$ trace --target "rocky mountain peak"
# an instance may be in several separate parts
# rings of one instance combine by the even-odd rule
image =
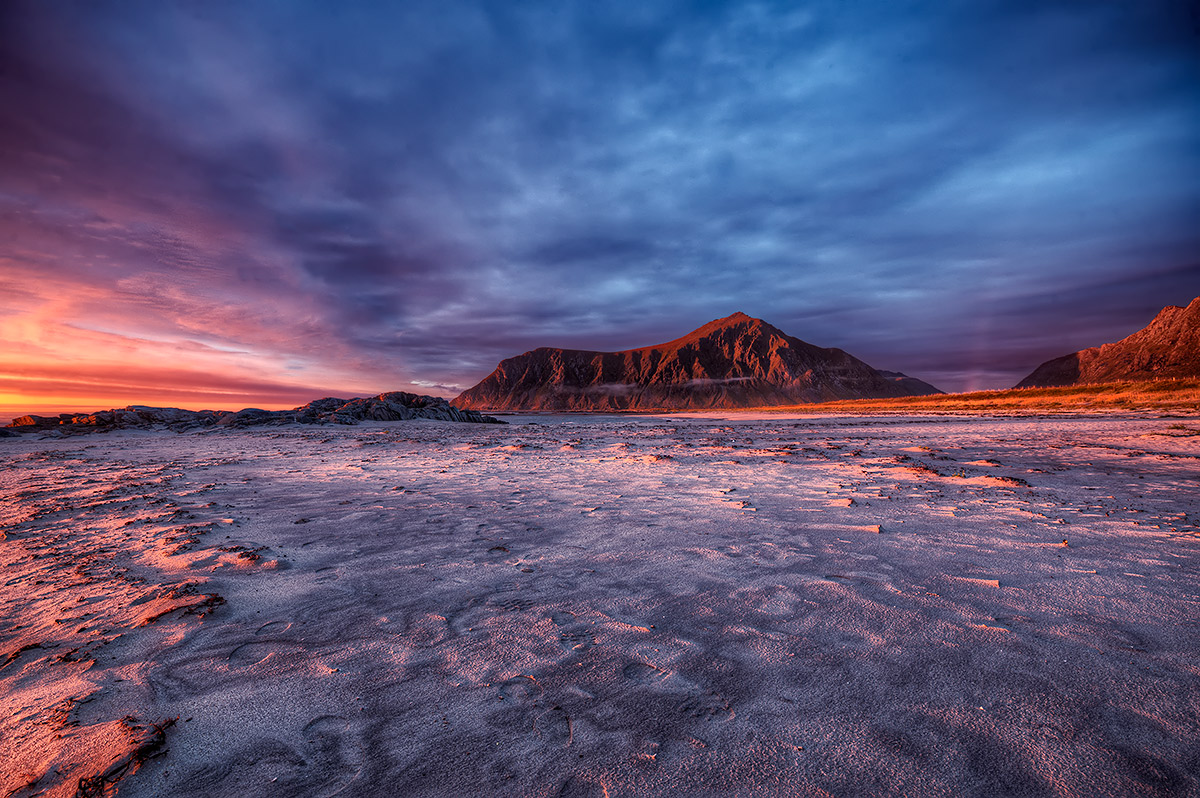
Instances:
[[[661,344],[616,352],[569,350],[544,347],[501,362],[493,373],[453,401],[456,406],[470,409],[547,410],[591,410],[725,408],[804,403],[842,398],[914,395],[939,392],[919,379],[888,377],[841,350],[820,348],[791,336],[763,320],[739,312],[708,323],[681,337]]]
[[[1172,305],[1163,308],[1147,326],[1118,341],[1082,350],[1046,361],[1020,382],[1016,387],[1046,387],[1124,381],[1146,381],[1200,376],[1200,296],[1184,307]]]

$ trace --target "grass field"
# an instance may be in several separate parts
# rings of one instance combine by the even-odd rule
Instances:
[[[1001,412],[1008,413],[1165,411],[1200,414],[1200,379],[1126,382],[1046,388],[1013,389],[899,398],[852,400],[759,409],[786,412],[886,413],[963,412]]]

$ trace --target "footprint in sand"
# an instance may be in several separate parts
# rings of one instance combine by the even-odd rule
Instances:
[[[229,655],[228,660],[231,667],[240,668],[253,666],[263,661],[273,654],[277,654],[286,659],[296,659],[303,653],[304,649],[300,646],[294,644],[274,641],[251,641],[235,648]]]
[[[499,685],[498,696],[511,710],[518,712],[516,716],[509,715],[510,719],[524,717],[525,728],[531,728],[543,744],[555,747],[566,747],[571,744],[573,737],[573,726],[570,716],[562,706],[556,704],[544,709],[541,700],[544,688],[531,676],[519,675],[508,679]]]
[[[556,747],[566,747],[571,744],[573,737],[573,728],[571,719],[567,712],[559,705],[555,705],[536,717],[534,723],[534,729],[544,744]]]
[[[733,713],[729,701],[713,691],[696,691],[686,696],[679,706],[679,710],[689,717],[705,720],[724,720],[732,717]]]
[[[550,611],[550,618],[560,629],[559,638],[560,642],[567,651],[584,651],[598,644],[598,642],[590,626],[576,623],[577,615],[568,611]]]
[[[342,716],[324,715],[311,720],[303,729],[309,771],[320,779],[318,783],[310,785],[308,794],[322,798],[329,798],[342,792],[353,782],[362,771],[364,763],[364,752],[361,744],[355,735],[351,734],[349,721]]]
[[[404,640],[411,645],[423,648],[431,648],[439,645],[445,641],[449,635],[449,622],[445,616],[434,613],[422,613],[410,616],[407,620],[404,632]]]
[[[491,601],[492,605],[507,611],[524,611],[534,606],[535,602],[531,599],[518,597],[509,597],[503,599]]]
[[[643,662],[634,662],[625,666],[622,672],[623,677],[628,680],[638,684],[650,684],[661,681],[667,676],[667,672],[653,665]]]
[[[256,631],[255,635],[269,635],[282,633],[291,627],[291,623],[284,621],[272,621],[263,625]]]
[[[733,597],[752,609],[770,616],[781,618],[794,618],[800,613],[804,603],[803,599],[793,590],[783,585],[774,585],[763,588],[746,588],[734,592]]]
[[[519,675],[508,679],[501,683],[498,689],[499,697],[504,700],[516,703],[534,703],[540,696],[543,690],[536,680],[529,676]]]
[[[214,682],[213,660],[207,653],[167,663],[151,670],[146,678],[156,700],[167,702],[176,702],[192,698],[211,689]]]
[[[174,793],[190,798],[213,795],[299,795],[323,798],[347,794],[363,768],[365,761],[364,748],[346,718],[324,714],[312,720],[300,730],[299,740],[285,740],[268,737],[254,739],[238,750],[214,752],[217,758],[186,775],[182,787]]]
[[[715,691],[698,689],[693,683],[647,662],[635,661],[626,665],[621,672],[625,679],[636,684],[648,686],[659,686],[660,690],[682,696],[677,706],[678,710],[685,715],[692,718],[712,721],[723,720],[733,717],[733,712],[729,701]]]
[[[559,636],[560,641],[566,650],[571,651],[584,651],[596,645],[598,641],[588,628],[584,627],[561,630]]]
[[[452,608],[445,612],[448,630],[456,637],[460,637],[473,634],[487,614],[482,602],[472,600]]]

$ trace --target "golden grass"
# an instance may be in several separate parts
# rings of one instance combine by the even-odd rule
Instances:
[[[1021,414],[1028,413],[1077,413],[1143,411],[1165,411],[1200,414],[1200,379],[1179,379],[1148,382],[1125,382],[1045,388],[1011,389],[913,397],[833,401],[815,404],[754,408],[758,411],[820,413],[957,413],[992,412]]]

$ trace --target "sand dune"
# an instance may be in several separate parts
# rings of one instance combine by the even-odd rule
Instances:
[[[803,418],[704,415],[664,417],[510,417],[511,427],[434,422],[151,433],[130,430],[78,438],[0,440],[0,574],[0,796],[120,793],[127,796],[634,795],[1174,796],[1200,791],[1200,490],[1200,422],[1165,418]]]

